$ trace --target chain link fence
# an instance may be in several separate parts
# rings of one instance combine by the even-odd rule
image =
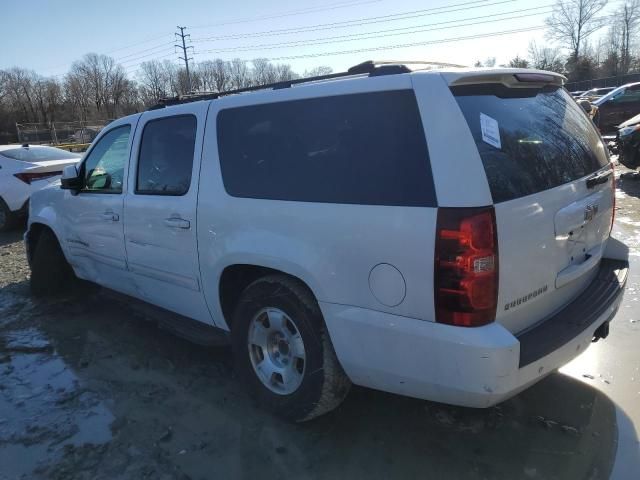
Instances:
[[[84,122],[80,121],[64,122],[34,123],[16,123],[16,130],[19,143],[26,144],[42,144],[59,146],[71,148],[80,148],[90,143],[97,135],[111,120],[97,120]]]
[[[607,77],[574,82],[569,82],[564,85],[568,91],[585,91],[593,88],[614,87],[622,86],[623,85],[634,82],[640,82],[640,73],[629,74]]]

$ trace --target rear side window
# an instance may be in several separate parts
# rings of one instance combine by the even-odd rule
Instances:
[[[591,121],[571,97],[562,88],[526,89],[507,88],[501,85],[455,86],[452,90],[472,133],[483,162],[494,202],[503,202],[539,192],[577,180],[598,170],[609,163],[600,138]],[[481,120],[485,126],[484,135]]]
[[[312,202],[405,206],[436,206],[436,200],[424,132],[413,91],[402,90],[327,97],[259,105],[222,110],[218,116],[218,145],[224,185],[230,196]]]
[[[178,196],[186,194],[190,187],[193,166],[196,130],[196,118],[192,115],[181,115],[149,121],[144,127],[139,154],[136,189],[136,194],[159,195],[171,195]]]

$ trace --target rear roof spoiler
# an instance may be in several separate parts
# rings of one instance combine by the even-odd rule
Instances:
[[[557,73],[539,70],[507,69],[493,70],[483,71],[447,72],[442,72],[441,74],[450,86],[488,84],[494,84],[498,83],[510,88],[523,88],[540,87],[548,85],[563,86],[567,78]]]

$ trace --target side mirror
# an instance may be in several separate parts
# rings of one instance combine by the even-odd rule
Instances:
[[[71,190],[76,192],[80,190],[82,186],[82,180],[79,176],[77,166],[75,165],[69,165],[65,167],[64,166],[61,178],[61,189]]]

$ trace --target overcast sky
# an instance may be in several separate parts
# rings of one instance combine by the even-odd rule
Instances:
[[[165,1],[139,0],[110,0],[106,2],[60,0],[54,1],[36,0],[26,1],[8,0],[0,8],[4,43],[0,55],[0,68],[18,66],[35,70],[40,74],[62,77],[74,60],[89,52],[107,53],[122,64],[134,78],[141,62],[153,59],[178,61],[173,36],[177,25],[186,26],[191,37],[195,62],[217,57],[226,59],[266,57],[278,62],[290,63],[298,73],[322,64],[339,71],[368,59],[430,60],[466,65],[495,56],[499,65],[517,55],[526,56],[529,42],[548,43],[544,35],[544,21],[556,0],[306,0],[244,0],[240,1],[184,0]],[[621,0],[613,0],[602,14],[607,15],[621,4]]]

